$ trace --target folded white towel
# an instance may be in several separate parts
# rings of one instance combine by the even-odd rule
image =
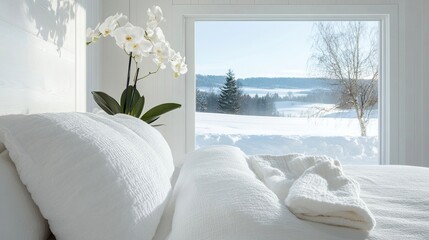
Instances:
[[[286,207],[299,218],[306,220],[328,224],[348,227],[365,230],[369,230],[373,229],[375,225],[375,221],[371,213],[364,202],[359,196],[360,189],[359,184],[352,179],[344,175],[341,166],[339,162],[325,156],[307,156],[300,154],[290,154],[282,156],[250,156],[248,160],[251,167],[259,178],[281,199],[285,201]]]

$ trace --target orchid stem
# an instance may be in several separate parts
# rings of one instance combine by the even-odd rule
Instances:
[[[137,80],[140,68],[137,68],[136,74],[135,77],[133,89],[130,102],[130,106],[129,107],[130,111],[132,111],[133,101],[135,95],[136,89]]]
[[[160,68],[160,66],[157,66],[159,67],[155,70],[157,71],[151,72],[150,72],[142,77],[140,78],[136,78],[136,81],[141,80],[147,77],[152,74],[154,74],[158,72]]]
[[[131,62],[132,60],[132,52],[130,52],[130,54],[128,66],[128,70],[126,86],[125,93],[125,99],[123,108],[123,112],[126,113],[127,99],[128,92],[127,90],[129,85],[130,79]]]
[[[130,79],[131,61],[132,63],[132,53],[130,53],[129,61],[128,65],[128,69],[127,80],[126,87],[130,86],[129,85]]]

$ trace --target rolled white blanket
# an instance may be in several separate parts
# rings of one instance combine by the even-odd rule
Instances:
[[[364,202],[359,196],[360,189],[359,184],[352,179],[344,175],[340,163],[330,158],[323,156],[307,156],[300,154],[291,154],[282,156],[249,156],[248,161],[250,166],[267,187],[271,189],[280,199],[284,201],[289,210],[299,218],[306,220],[327,224],[366,230],[374,229],[375,221],[370,211]]]

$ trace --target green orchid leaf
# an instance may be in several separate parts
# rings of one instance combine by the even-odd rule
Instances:
[[[103,92],[99,91],[93,91],[92,93],[95,101],[99,106],[101,108],[107,113],[111,115],[113,115],[121,112],[121,108],[117,101],[113,98],[107,94]]]
[[[150,120],[145,122],[149,124],[150,124],[156,121],[161,117],[159,116],[152,119],[148,119]]]
[[[125,98],[127,94],[130,96],[132,91],[132,86],[128,86],[122,93],[121,95],[120,104],[121,107],[124,107],[125,102]]]
[[[157,120],[160,116],[161,115],[181,107],[181,105],[176,103],[165,103],[154,107],[147,111],[141,118],[144,121],[150,124],[151,123]]]
[[[145,104],[145,100],[144,96],[141,96],[141,97],[136,103],[133,108],[132,113],[133,116],[139,118],[143,110],[144,104]]]
[[[135,91],[133,86],[128,86],[123,92],[121,96],[121,105],[120,103],[121,108],[121,112],[124,113],[128,114],[131,113],[132,110],[134,105],[137,103],[141,96],[138,90],[136,88]],[[131,107],[130,105],[131,102]],[[132,102],[131,100],[132,98]]]

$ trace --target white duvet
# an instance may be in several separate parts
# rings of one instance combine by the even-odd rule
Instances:
[[[348,227],[367,231],[373,229],[375,225],[375,220],[364,202],[360,197],[360,187],[358,183],[344,173],[340,162],[331,158],[324,156],[315,156],[299,154],[289,154],[280,156],[262,155],[258,155],[246,157],[251,168],[262,182],[278,196],[280,200],[283,200],[289,210],[299,218],[311,221],[332,225]]]
[[[356,180],[361,186],[361,196],[377,220],[377,226],[370,232],[300,220],[288,210],[281,200],[256,177],[246,162],[246,157],[239,149],[225,146],[219,146],[202,149],[192,153],[188,157],[181,171],[174,190],[169,209],[164,216],[163,222],[158,229],[164,230],[154,239],[162,239],[167,235],[169,240],[209,239],[218,240],[222,239],[241,240],[264,239],[268,240],[283,239],[325,239],[329,240],[342,239],[429,239],[429,169],[415,167],[393,166],[350,166],[344,167],[345,173]]]

